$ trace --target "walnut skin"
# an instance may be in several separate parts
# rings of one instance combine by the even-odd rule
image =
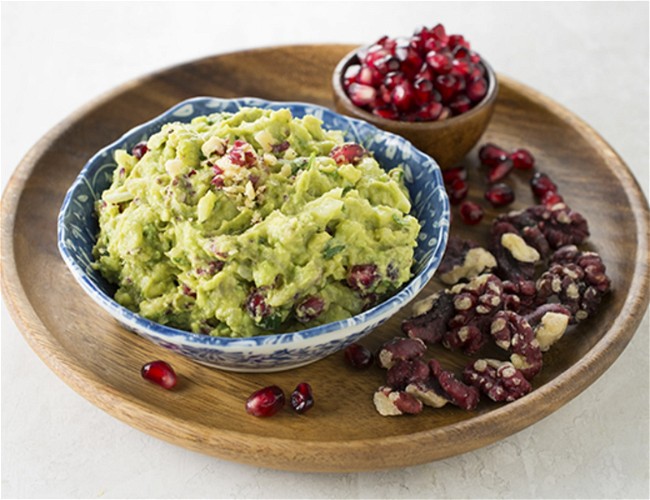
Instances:
[[[463,372],[463,380],[467,383],[477,388],[495,402],[511,402],[516,400],[531,392],[532,387],[520,371],[515,368],[510,362],[503,362],[492,359],[480,359],[469,364]]]
[[[542,352],[533,329],[525,318],[514,312],[510,311],[499,311],[495,315],[492,321],[490,332],[496,343],[499,347],[512,353],[510,359],[514,367],[521,371],[525,378],[529,380],[539,373],[542,367]]]
[[[556,296],[559,300],[572,314],[572,322],[580,322],[596,312],[603,296],[609,292],[611,282],[606,273],[606,269],[599,255],[593,252],[581,252],[575,245],[568,245],[557,250],[551,258],[551,264],[548,270],[542,274],[536,283],[538,298],[545,303],[551,296]]]
[[[389,387],[382,386],[374,393],[373,400],[376,410],[383,416],[396,416],[406,414],[416,414],[421,412],[423,408],[423,403],[411,395],[403,391],[395,390]]]
[[[377,360],[380,367],[387,369],[391,368],[397,361],[403,361],[416,359],[422,357],[426,350],[426,345],[421,339],[415,338],[410,338],[396,337],[382,345],[377,355]]]

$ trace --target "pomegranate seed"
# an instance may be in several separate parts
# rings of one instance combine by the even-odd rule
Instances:
[[[375,84],[375,73],[372,69],[366,66],[362,66],[356,78],[356,83],[360,84],[365,85],[371,86]],[[353,83],[355,82],[351,82],[350,85]]]
[[[252,146],[244,140],[236,140],[233,144],[228,153],[228,156],[231,162],[235,165],[249,167],[253,166],[257,160],[257,156]]]
[[[377,63],[381,60],[392,55],[387,51],[380,45],[374,45],[369,48],[367,53],[363,60],[366,65],[372,67],[376,67]]]
[[[391,120],[395,120],[399,119],[399,113],[393,108],[389,106],[381,107],[373,109],[372,113],[377,116],[387,119]]]
[[[410,84],[406,81],[396,85],[392,92],[392,100],[394,105],[398,110],[403,111],[408,111],[411,107],[414,101],[414,93],[412,88]]]
[[[487,178],[488,182],[492,184],[497,182],[501,180],[507,176],[513,168],[513,163],[510,159],[506,159],[506,160],[491,167],[490,166],[488,171]]]
[[[395,51],[395,55],[400,64],[401,71],[407,75],[414,76],[420,69],[422,65],[422,59],[419,55],[416,50],[409,46],[403,47],[398,46]]]
[[[487,82],[484,78],[480,78],[474,81],[473,81],[467,85],[466,93],[470,100],[475,102],[479,101],[484,98],[487,93]]]
[[[169,390],[176,386],[177,382],[177,377],[173,369],[168,363],[160,360],[157,360],[144,364],[141,369],[141,376],[145,379],[162,387]]]
[[[297,385],[290,397],[290,404],[295,411],[299,413],[304,413],[314,406],[314,400],[311,387],[307,382],[302,382]]]
[[[338,165],[349,164],[357,165],[363,157],[367,155],[367,151],[360,145],[355,143],[346,143],[341,145],[336,146],[330,151],[329,156],[335,160]]]
[[[441,103],[434,100],[434,101],[424,105],[416,114],[417,118],[422,121],[434,121],[440,118],[442,111],[443,107]]]
[[[470,62],[466,60],[460,59],[454,59],[452,62],[452,68],[450,72],[451,74],[456,75],[461,77],[465,77],[470,74],[470,73],[473,68]]]
[[[371,289],[379,277],[377,270],[377,266],[373,264],[363,264],[359,265],[354,265],[349,271],[347,279],[347,283],[352,290],[363,291]]]
[[[262,290],[258,288],[251,291],[246,301],[246,309],[250,316],[257,321],[271,316],[273,312],[273,308],[267,304],[265,296]]]
[[[448,43],[451,48],[456,48],[457,46],[461,46],[466,48],[468,49],[470,48],[470,44],[466,41],[462,35],[455,34],[449,36]]]
[[[485,199],[491,203],[495,207],[500,207],[505,206],[513,202],[515,198],[514,191],[507,185],[503,183],[499,183],[491,186],[485,193]]]
[[[449,107],[445,106],[443,106],[442,110],[439,117],[438,116],[438,121],[440,121],[446,119],[450,116],[451,116],[451,111]]]
[[[434,91],[432,81],[424,79],[419,79],[415,81],[413,86],[415,97],[416,102],[421,105],[429,102],[433,99]]]
[[[441,96],[443,102],[448,102],[452,99],[456,92],[457,82],[458,79],[452,75],[440,75],[436,77],[434,84],[435,88],[440,92]]]
[[[370,350],[361,344],[353,343],[348,346],[344,351],[344,356],[349,365],[357,369],[364,369],[368,368],[373,364],[374,356]]]
[[[467,169],[461,165],[456,167],[444,170],[442,172],[443,179],[445,184],[451,184],[454,180],[459,179],[466,181],[467,179]]]
[[[444,74],[449,72],[452,68],[452,60],[447,54],[443,53],[438,53],[434,51],[430,51],[426,56],[426,61],[430,68],[431,68],[439,74]]]
[[[311,321],[320,315],[324,311],[325,303],[321,297],[314,296],[310,296],[296,306],[295,315],[297,320],[303,323]]]
[[[423,63],[422,67],[421,67],[419,72],[414,76],[415,80],[422,79],[424,79],[429,80],[433,82],[435,75],[431,68],[428,64],[424,63]]]
[[[547,191],[541,198],[540,202],[548,207],[551,207],[556,204],[564,201],[562,196],[556,192],[552,191]]]
[[[141,159],[148,150],[148,148],[146,142],[140,142],[133,147],[131,151],[132,157],[133,155],[137,160]]]
[[[556,193],[557,191],[557,186],[546,174],[541,172],[537,172],[533,177],[530,182],[531,187],[534,194],[538,199],[542,199],[548,191]]]
[[[449,103],[449,107],[455,115],[458,115],[464,113],[470,109],[471,109],[471,102],[467,96],[460,94],[454,98],[452,102]]]
[[[354,64],[347,67],[344,74],[343,79],[344,87],[348,87],[351,83],[358,82],[359,74],[361,70],[361,66],[357,64]]]
[[[495,166],[500,163],[504,162],[508,156],[504,150],[497,146],[491,143],[487,143],[480,148],[479,153],[479,158],[482,164],[488,166]]]
[[[469,60],[470,52],[466,47],[462,46],[459,46],[455,47],[453,51],[452,51],[454,60],[455,59],[464,59]]]
[[[433,36],[436,39],[445,46],[449,43],[449,38],[446,32],[444,27],[442,24],[438,24],[429,31]]]
[[[459,210],[460,216],[463,222],[468,225],[475,225],[479,223],[482,219],[484,214],[483,210],[481,206],[473,202],[469,201],[464,201],[460,206]]]
[[[388,55],[383,58],[375,61],[374,66],[377,71],[383,75],[384,75],[390,72],[394,72],[400,69],[401,65],[399,60],[394,56]]]
[[[406,79],[405,75],[400,72],[390,72],[384,76],[383,84],[386,88],[390,90],[394,89],[397,84],[403,83]]]
[[[357,106],[363,107],[371,103],[375,100],[376,96],[376,90],[371,86],[362,84],[352,83],[348,89],[348,94],[352,102]]]
[[[269,417],[277,413],[285,405],[285,395],[280,387],[273,385],[261,389],[255,392],[247,399],[245,408],[247,413],[257,417]]]
[[[524,149],[518,149],[510,154],[510,158],[513,163],[515,168],[519,169],[526,170],[533,168],[535,161],[533,156],[528,150]]]
[[[466,181],[459,178],[451,182],[447,190],[450,202],[452,205],[456,205],[466,198],[468,191],[469,187]]]

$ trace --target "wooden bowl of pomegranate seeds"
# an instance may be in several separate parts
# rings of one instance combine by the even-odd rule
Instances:
[[[447,35],[441,24],[429,29],[423,28],[408,39],[392,39],[384,36],[374,44],[356,49],[345,56],[336,67],[332,81],[336,111],[366,121],[380,128],[402,136],[436,160],[443,169],[455,166],[477,143],[491,119],[498,91],[497,77],[490,65],[469,47],[469,43],[460,35]]]

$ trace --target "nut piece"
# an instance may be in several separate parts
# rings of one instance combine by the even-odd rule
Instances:
[[[460,349],[466,354],[470,355],[478,351],[485,343],[487,339],[489,324],[494,313],[502,308],[503,284],[499,278],[492,274],[485,274],[472,279],[469,283],[457,285],[450,290],[454,295],[453,304],[456,314],[447,322],[448,329],[444,334],[442,340],[443,345],[451,349]]]
[[[501,245],[509,251],[514,259],[521,262],[530,263],[537,263],[541,258],[539,252],[534,248],[528,245],[522,237],[513,233],[506,233],[501,236]]]
[[[418,382],[409,384],[406,388],[405,391],[420,401],[425,405],[435,408],[441,408],[450,401],[443,395],[443,391],[438,387],[438,391],[434,388],[434,384],[429,381],[427,382]]]
[[[559,300],[572,314],[572,322],[580,322],[596,312],[603,296],[609,292],[611,283],[606,273],[606,268],[598,254],[594,252],[582,252],[574,245],[568,245],[557,250],[551,258],[551,265],[547,271],[541,275],[536,284],[539,301],[546,302],[551,296],[556,296]]]
[[[403,391],[394,390],[390,387],[382,386],[374,393],[373,400],[376,410],[383,416],[396,416],[404,414],[416,414],[421,412],[423,408],[423,403],[413,396]]]
[[[516,282],[528,280],[532,279],[535,273],[535,265],[540,259],[539,253],[535,248],[528,246],[522,237],[518,235],[518,229],[508,222],[495,220],[491,228],[491,238],[490,249],[496,258],[498,265],[497,274],[504,279]]]
[[[421,302],[414,307],[414,311],[418,316],[405,320],[402,324],[402,331],[409,337],[415,339],[420,339],[429,344],[434,344],[439,342],[447,329],[447,323],[454,313],[453,299],[453,295],[446,292],[439,292]]]
[[[379,366],[386,369],[390,368],[398,361],[403,361],[416,359],[422,357],[427,349],[425,344],[420,338],[407,338],[397,337],[383,344],[378,353],[377,357]]]
[[[511,402],[522,397],[532,391],[532,387],[520,371],[515,368],[510,362],[503,362],[492,359],[480,359],[467,366],[463,372],[463,380],[467,383],[477,388],[495,402]]]
[[[464,279],[470,279],[493,269],[497,266],[496,260],[492,254],[483,248],[479,247],[473,242],[452,236],[450,237],[446,251],[438,270],[437,276],[446,284],[451,285],[455,284]]]
[[[446,399],[447,399],[453,404],[465,410],[474,410],[478,405],[480,398],[478,390],[475,387],[469,386],[458,380],[452,372],[443,370],[437,360],[431,359],[429,363],[429,367],[433,376],[440,386]]]
[[[397,389],[403,389],[411,383],[426,381],[430,376],[429,367],[425,363],[416,359],[414,360],[398,360],[388,371],[386,377],[386,382],[388,386]]]
[[[547,304],[541,306],[525,317],[534,330],[536,338],[542,352],[546,352],[550,347],[562,337],[566,330],[571,317],[570,311],[564,307],[558,304]]]
[[[495,315],[491,325],[490,333],[499,347],[512,353],[511,357],[511,361],[514,367],[518,369],[529,380],[539,373],[542,367],[542,353],[534,332],[532,328],[525,318],[514,312],[510,311],[499,311]]]
[[[539,205],[533,206],[521,211],[511,213],[498,217],[495,222],[508,222],[516,228],[516,232],[520,235],[545,258],[549,255],[551,249],[557,249],[566,245],[579,245],[590,235],[587,222],[581,214],[572,210],[564,203],[558,203],[550,207]]]
[[[537,291],[535,282],[531,280],[526,280],[515,282],[507,280],[503,282],[503,309],[518,312],[521,314],[525,313],[533,309],[537,303]]]

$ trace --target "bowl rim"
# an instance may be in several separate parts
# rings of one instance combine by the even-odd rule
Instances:
[[[347,53],[337,64],[332,74],[332,85],[335,95],[347,110],[355,113],[355,117],[377,125],[382,128],[407,131],[429,130],[433,131],[440,130],[453,126],[461,126],[494,102],[497,98],[499,85],[496,73],[492,67],[485,59],[481,58],[480,64],[484,66],[489,77],[487,93],[482,100],[467,112],[438,121],[432,121],[410,122],[398,120],[392,120],[375,115],[355,105],[344,90],[342,83],[342,79],[348,66],[354,63],[358,58],[360,52],[374,44],[360,46]]]
[[[441,192],[442,218],[438,225],[439,237],[428,260],[421,271],[415,275],[395,294],[379,304],[352,317],[292,332],[266,334],[247,337],[224,337],[201,334],[179,329],[149,320],[121,305],[96,286],[73,257],[65,242],[67,231],[65,217],[72,203],[72,196],[79,185],[85,183],[87,172],[102,156],[119,148],[124,142],[142,133],[151,126],[164,124],[174,120],[181,120],[187,117],[175,115],[179,110],[195,103],[204,105],[208,102],[215,102],[215,112],[219,112],[217,107],[229,103],[234,103],[240,107],[258,107],[275,109],[284,108],[310,108],[342,119],[350,124],[352,128],[369,127],[374,134],[387,135],[390,139],[410,145],[414,154],[410,161],[420,155],[429,167],[436,186],[444,186],[441,170],[436,160],[420,150],[406,139],[398,135],[378,128],[362,120],[340,114],[326,107],[311,103],[292,101],[272,101],[254,97],[222,98],[206,96],[198,96],[181,101],[149,120],[133,127],[116,139],[96,152],[85,164],[67,191],[57,218],[57,245],[62,258],[76,280],[91,298],[116,319],[142,330],[148,334],[160,339],[188,345],[225,348],[258,347],[265,345],[284,345],[330,334],[342,333],[349,334],[350,328],[391,316],[391,311],[400,309],[411,301],[427,284],[440,264],[449,235],[449,224],[450,204],[444,188]]]

